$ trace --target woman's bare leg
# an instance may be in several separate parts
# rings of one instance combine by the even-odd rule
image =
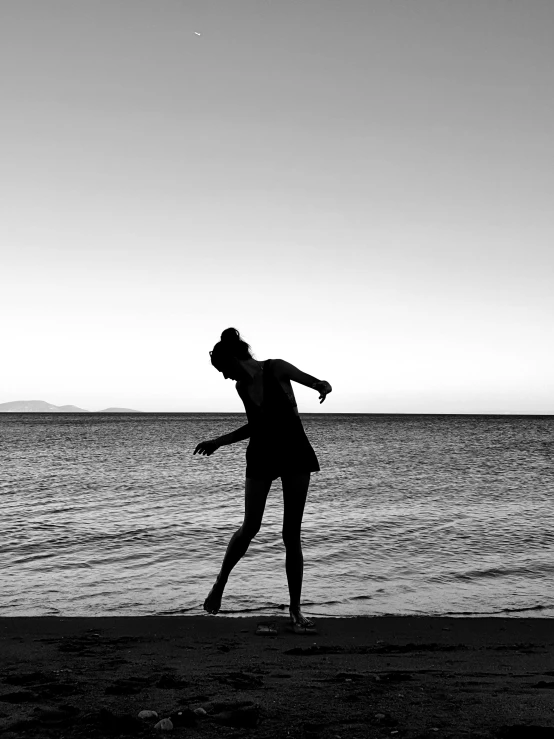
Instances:
[[[310,473],[304,475],[286,476],[282,477],[284,508],[283,528],[282,535],[286,550],[286,571],[290,597],[289,612],[293,622],[302,626],[313,626],[313,622],[303,616],[301,612],[301,595],[303,576],[303,556],[301,542],[301,525],[310,479]]]
[[[220,571],[212,588],[204,603],[204,610],[214,614],[220,610],[222,597],[230,573],[235,566],[246,553],[251,541],[258,532],[260,528],[267,498],[271,485],[271,481],[254,480],[247,478],[245,486],[245,514],[243,523],[231,538]]]

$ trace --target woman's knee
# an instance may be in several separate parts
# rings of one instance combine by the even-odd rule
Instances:
[[[288,529],[284,528],[282,532],[282,537],[284,544],[286,548],[292,548],[301,547],[301,535],[300,530],[296,529]]]
[[[239,534],[241,538],[251,541],[258,533],[261,527],[260,524],[250,523],[247,524],[243,523],[239,530]]]

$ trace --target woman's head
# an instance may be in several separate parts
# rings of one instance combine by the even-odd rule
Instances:
[[[214,347],[210,353],[212,365],[221,372],[225,372],[232,369],[236,362],[235,360],[247,360],[252,358],[250,347],[241,337],[238,331],[234,328],[226,328],[221,335],[221,339]]]

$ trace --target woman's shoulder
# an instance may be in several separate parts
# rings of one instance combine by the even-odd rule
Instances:
[[[266,359],[264,362],[264,371],[268,374],[274,377],[280,377],[282,370],[284,364],[282,359],[277,359],[273,358],[271,359]]]
[[[290,367],[289,363],[284,360],[279,358],[274,359],[266,360],[269,364],[272,374],[280,377],[286,374],[287,367]]]
[[[274,358],[273,359],[269,359],[265,360],[265,363],[274,368],[280,369],[281,368],[285,365],[287,364],[284,359]]]

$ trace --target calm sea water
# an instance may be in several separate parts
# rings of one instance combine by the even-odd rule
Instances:
[[[389,416],[303,415],[305,429],[318,455],[322,471],[313,475],[302,527],[305,563],[303,601],[306,614],[334,616],[392,614],[554,616],[554,417]],[[218,571],[230,536],[243,520],[245,442],[222,448],[209,458],[191,455],[198,441],[239,428],[246,420],[241,414],[101,415],[77,414],[1,414],[0,419],[0,615],[129,615],[202,613],[202,603]],[[281,534],[282,493],[279,479],[270,491],[262,529],[229,580],[221,612],[233,615],[276,615],[288,599]]]

